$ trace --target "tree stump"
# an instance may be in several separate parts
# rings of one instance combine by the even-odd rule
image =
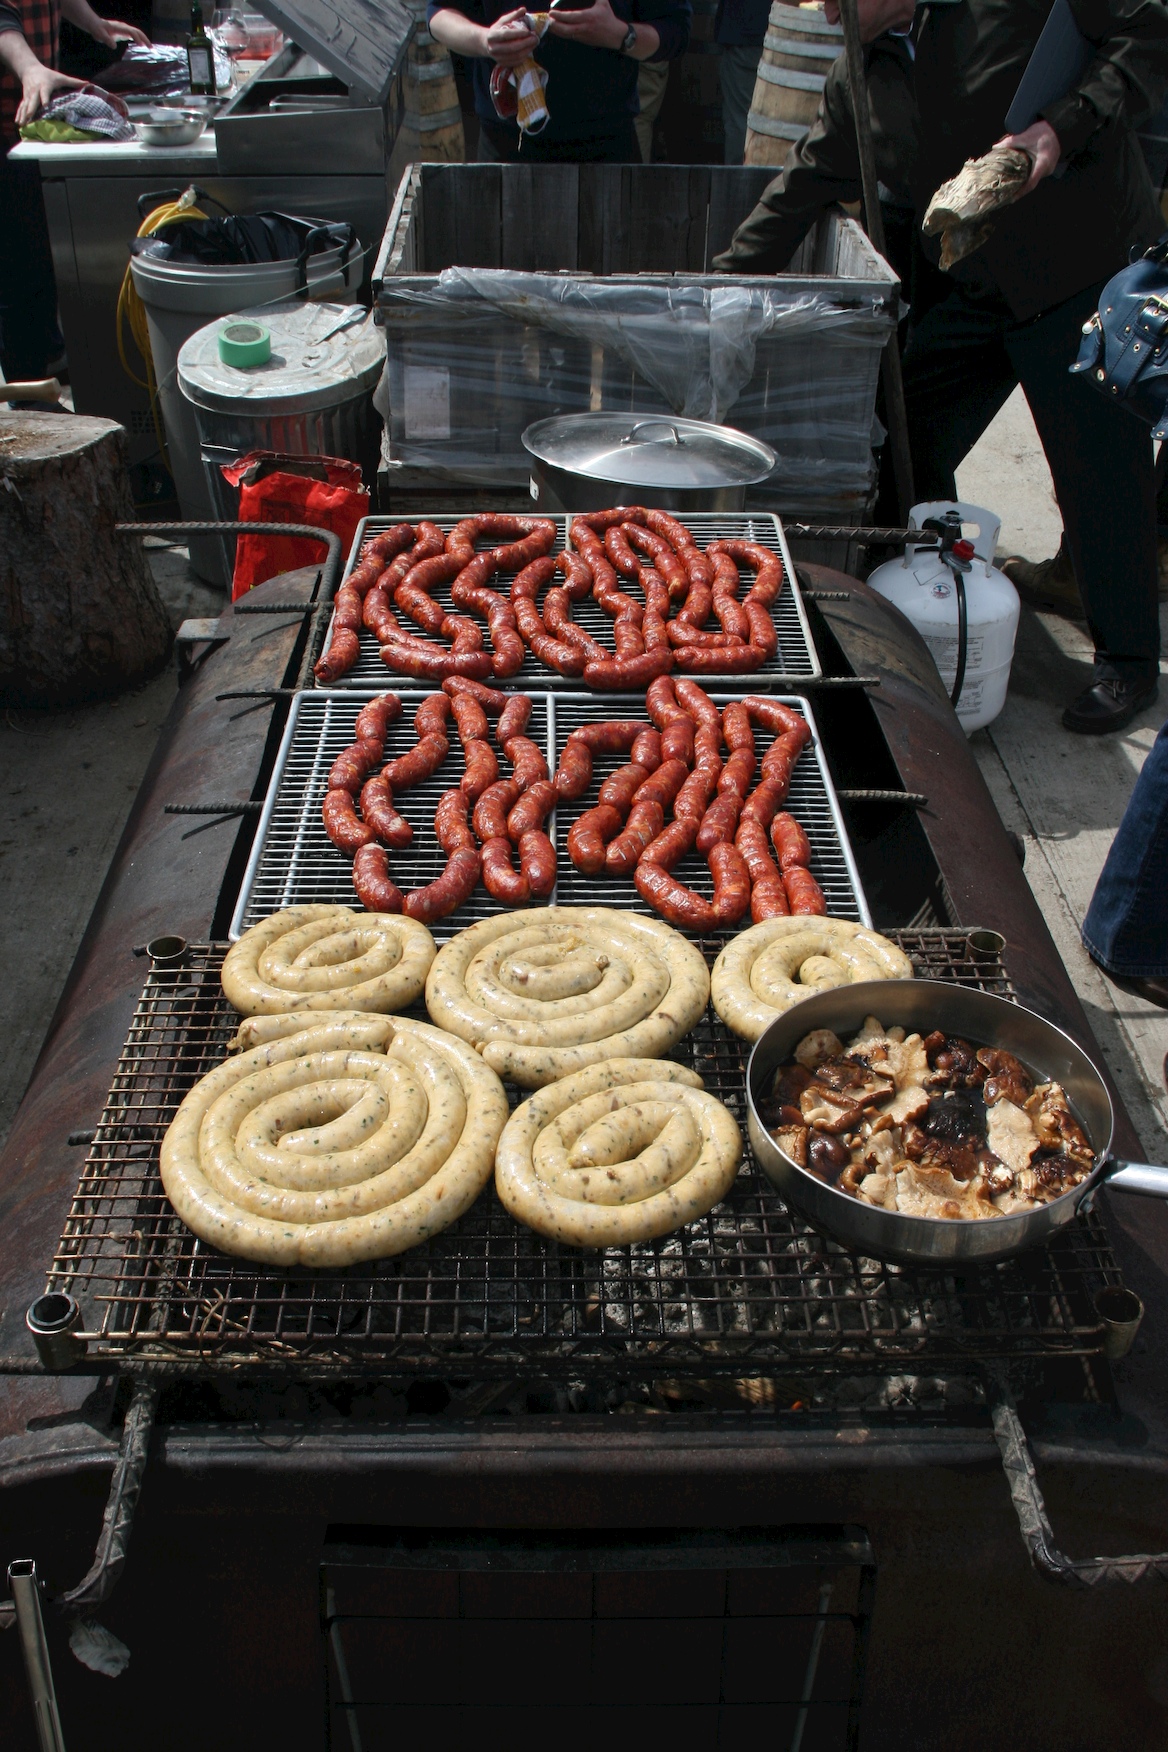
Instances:
[[[117,693],[144,681],[162,667],[173,641],[170,622],[137,539],[114,533],[117,521],[134,521],[124,430],[112,421],[82,416],[18,411],[0,415],[0,700],[10,704],[60,706]]]

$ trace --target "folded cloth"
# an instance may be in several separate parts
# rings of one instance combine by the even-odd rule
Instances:
[[[84,142],[98,136],[117,142],[134,140],[135,136],[125,104],[113,94],[99,92],[92,85],[57,95],[46,105],[39,118],[21,127],[22,138],[57,143]]]
[[[496,66],[491,76],[490,89],[496,112],[504,119],[515,118],[522,133],[535,135],[542,131],[551,117],[545,99],[549,74],[529,55],[512,68]],[[550,14],[545,12],[526,15],[531,29],[541,38],[547,31]]]

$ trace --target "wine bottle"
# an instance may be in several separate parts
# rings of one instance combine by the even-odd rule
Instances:
[[[215,69],[213,45],[204,27],[201,5],[198,0],[193,0],[191,8],[191,33],[186,40],[186,50],[191,94],[197,96],[214,96],[216,92]]]

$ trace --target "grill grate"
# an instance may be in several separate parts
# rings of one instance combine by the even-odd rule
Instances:
[[[772,513],[686,514],[685,522],[703,548],[716,539],[754,540],[774,549],[782,559],[785,577],[783,588],[772,609],[779,641],[777,656],[747,680],[754,689],[771,685],[775,676],[816,678],[822,673],[810,631],[796,575],[781,524]],[[393,674],[381,660],[376,640],[367,631],[361,631],[361,654],[355,666],[335,687],[384,689]],[[560,677],[526,651],[523,666],[508,684],[518,690],[572,690],[580,686],[579,678]],[[573,619],[609,650],[613,649],[611,618],[590,598],[573,604]],[[417,518],[384,516],[366,518],[359,527],[345,575],[351,570],[363,541],[403,521],[416,522]],[[425,517],[447,535],[461,519],[453,515]],[[517,573],[503,571],[489,585],[501,594],[506,594]],[[562,515],[551,518],[557,525],[556,554],[565,547],[568,518]],[[453,609],[448,584],[435,589],[433,598],[447,610]],[[409,622],[407,630],[428,641],[434,637]],[[739,686],[742,677],[721,677],[722,685]],[[708,677],[702,685],[717,686],[719,677]],[[331,637],[331,622],[324,649]]]
[[[158,1181],[158,1146],[184,1092],[222,1057],[237,1021],[220,990],[224,944],[195,949],[186,968],[150,973],[54,1259],[49,1283],[78,1297],[92,1366],[123,1357],[181,1367],[295,1365],[298,1373],[469,1374],[482,1380],[523,1370],[549,1379],[640,1378],[697,1369],[704,1375],[772,1374],[789,1368],[838,1373],[967,1369],[980,1361],[1093,1355],[1103,1347],[1091,1296],[1120,1275],[1098,1218],[1081,1215],[1048,1247],[981,1271],[918,1273],[852,1257],[788,1212],[748,1154],[731,1196],[710,1215],[662,1241],[595,1254],[560,1248],[515,1225],[489,1189],[453,1229],[399,1258],[334,1273],[282,1272],[227,1258],[197,1242],[172,1212]],[[964,932],[895,932],[922,973],[1012,995],[1003,965],[974,956]],[[710,1016],[676,1050],[742,1121],[746,1048]]]
[[[293,702],[231,926],[232,938],[281,907],[297,904],[358,904],[351,883],[352,860],[333,846],[323,828],[320,812],[329,768],[337,753],[353,740],[356,716],[369,693],[319,690],[298,695]],[[796,763],[788,805],[806,829],[813,849],[813,867],[834,916],[871,921],[826,764],[817,743]],[[407,850],[390,854],[397,884],[405,890],[436,879],[446,862],[432,831],[437,798],[462,775],[461,751],[454,735],[448,760],[434,777],[394,799],[415,830],[415,843]],[[594,803],[600,782],[620,761],[598,756],[592,786],[586,798],[558,810],[546,825],[558,851],[558,878],[553,900],[560,904],[595,904],[639,908],[642,904],[631,879],[585,878],[572,866],[566,851],[567,832],[581,811]],[[643,696],[535,694],[528,733],[543,747],[552,771],[569,733],[583,723],[613,718],[645,718]],[[440,940],[478,920],[508,910],[480,885],[467,903],[434,929]],[[402,754],[417,741],[412,718],[426,692],[401,692],[403,713],[387,734],[386,759]],[[678,864],[677,877],[708,897],[713,887],[705,860],[694,853]],[[815,731],[814,719],[808,701],[789,697],[786,702],[804,714]],[[731,696],[714,694],[720,704]],[[510,771],[503,757],[500,772]]]

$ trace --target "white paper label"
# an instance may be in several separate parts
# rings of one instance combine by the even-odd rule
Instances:
[[[405,438],[413,440],[446,440],[450,438],[450,374],[448,370],[406,365],[404,372],[404,416]]]
[[[529,476],[529,493],[532,500],[538,503],[539,494],[539,490],[535,476]]]

